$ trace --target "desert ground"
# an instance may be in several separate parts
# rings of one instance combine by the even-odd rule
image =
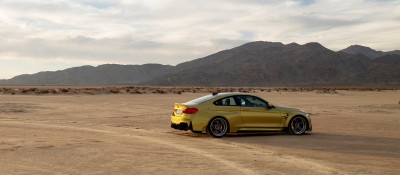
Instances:
[[[175,102],[185,102],[209,93],[189,90],[171,93],[142,93],[140,88],[136,91],[119,91],[104,90],[111,93],[94,93],[87,89],[87,93],[74,93],[74,89],[47,91],[42,94],[40,89],[25,88],[25,93],[20,89],[7,87],[2,89],[0,97],[0,174],[155,174],[368,174],[400,174],[400,90],[363,91],[349,90],[319,90],[296,91],[262,90],[249,90],[249,92],[266,99],[271,103],[299,108],[312,113],[313,131],[301,136],[295,136],[284,133],[255,133],[231,134],[219,139],[203,134],[196,134],[189,132],[170,129],[170,116]]]

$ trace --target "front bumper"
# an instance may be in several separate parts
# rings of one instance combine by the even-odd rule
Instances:
[[[308,114],[306,118],[307,118],[308,124],[307,132],[308,130],[309,132],[312,131],[312,124],[310,116],[310,114]]]

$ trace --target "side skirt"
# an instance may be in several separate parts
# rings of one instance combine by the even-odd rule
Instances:
[[[272,131],[283,131],[286,129],[284,128],[278,127],[280,128],[241,128],[236,132],[257,132]]]

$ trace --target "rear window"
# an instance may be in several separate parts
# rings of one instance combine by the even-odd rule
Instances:
[[[207,95],[202,97],[186,102],[184,103],[186,104],[199,104],[214,98],[216,96],[211,95]]]

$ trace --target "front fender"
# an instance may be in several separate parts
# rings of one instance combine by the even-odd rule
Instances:
[[[305,118],[306,118],[308,125],[307,131],[312,131],[312,124],[310,116],[310,114],[308,113],[298,112],[300,113],[293,113],[289,114],[290,118],[289,116],[285,123],[284,127],[289,127],[289,124],[292,118],[296,116],[301,116]]]

